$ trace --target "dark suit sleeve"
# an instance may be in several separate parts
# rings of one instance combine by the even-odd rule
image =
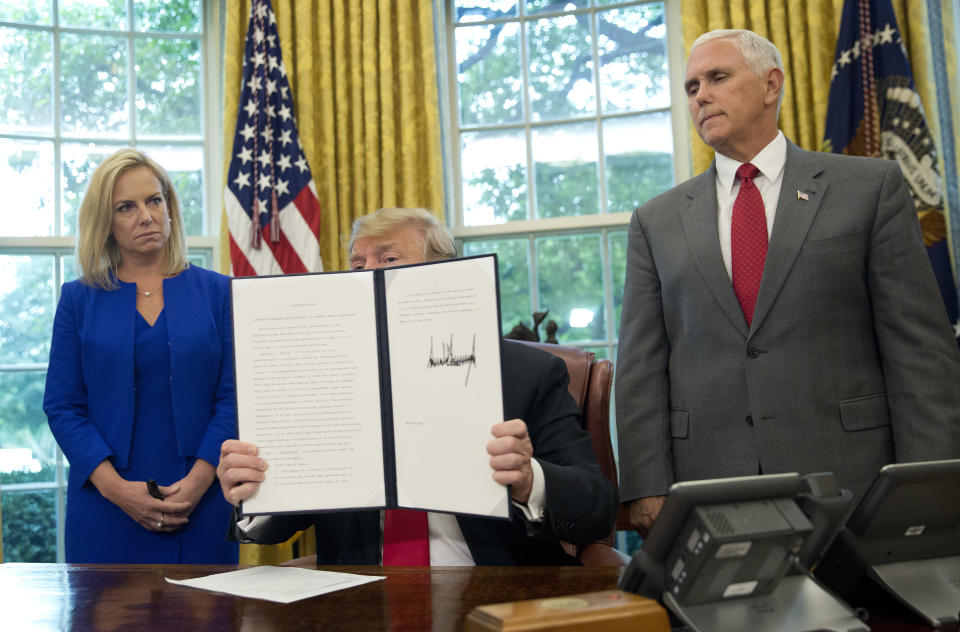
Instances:
[[[878,192],[877,210],[868,253],[867,276],[877,342],[881,358],[897,461],[931,460],[960,457],[960,361],[958,351],[929,261],[922,244],[922,237],[913,201],[897,163],[891,160],[884,172]]]
[[[616,494],[611,483],[604,475],[592,450],[590,434],[580,428],[578,408],[568,391],[569,378],[563,360],[539,350],[523,347],[524,360],[517,363],[510,348],[517,343],[504,343],[508,348],[504,360],[507,418],[518,417],[526,422],[536,458],[543,470],[545,486],[545,507],[544,518],[538,529],[534,524],[529,525],[536,535],[552,537],[575,544],[584,544],[608,536],[613,527],[618,507]],[[522,520],[520,511],[514,508],[514,519]],[[519,399],[523,402],[521,406],[511,405]],[[526,397],[515,397],[522,392]],[[510,368],[522,366],[519,371]]]

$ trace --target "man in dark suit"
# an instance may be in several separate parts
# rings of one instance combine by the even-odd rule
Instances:
[[[960,457],[960,360],[922,241],[913,201],[896,162],[803,151],[783,137],[776,123],[784,82],[782,60],[773,44],[750,31],[717,31],[701,36],[692,46],[684,80],[689,108],[698,135],[717,152],[711,169],[638,208],[631,220],[616,385],[622,499],[630,502],[632,523],[642,530],[650,527],[672,482],[760,473],[834,471],[841,485],[860,495],[884,463]]]
[[[512,341],[502,341],[501,350],[506,421],[494,426],[487,448],[494,480],[511,488],[511,521],[429,513],[429,558],[431,565],[513,565],[576,564],[576,560],[565,552],[560,541],[584,545],[609,535],[616,517],[617,499],[612,485],[603,474],[592,451],[589,434],[580,429],[578,408],[567,390],[569,379],[564,362],[555,356]],[[349,248],[351,269],[371,269],[454,257],[456,252],[451,234],[424,209],[382,209],[355,222]],[[270,543],[284,541],[296,531],[316,524],[318,564],[379,564],[381,560],[381,514],[380,510],[261,517],[241,522],[236,535],[243,541]],[[225,498],[235,505],[254,493],[268,472],[254,445],[229,439],[222,446],[218,474]]]

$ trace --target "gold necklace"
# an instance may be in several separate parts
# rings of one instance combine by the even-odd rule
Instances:
[[[157,287],[152,290],[148,291],[140,291],[138,286],[137,293],[142,295],[146,297],[150,297],[153,294],[162,289],[163,280]]]

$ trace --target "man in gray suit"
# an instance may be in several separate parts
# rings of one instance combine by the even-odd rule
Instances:
[[[830,471],[859,497],[884,463],[960,457],[960,358],[924,248],[912,199],[896,162],[803,151],[785,138],[776,125],[785,77],[779,52],[769,41],[749,31],[715,31],[702,36],[693,44],[684,79],[689,108],[698,135],[718,154],[709,170],[638,208],[631,220],[616,383],[622,500],[630,502],[631,520],[642,531],[651,525],[672,482],[762,473]]]

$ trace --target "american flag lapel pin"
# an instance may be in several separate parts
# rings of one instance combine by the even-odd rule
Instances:
[[[802,190],[797,190],[797,199],[800,200],[808,201],[809,199],[809,195],[805,192],[800,191]]]

